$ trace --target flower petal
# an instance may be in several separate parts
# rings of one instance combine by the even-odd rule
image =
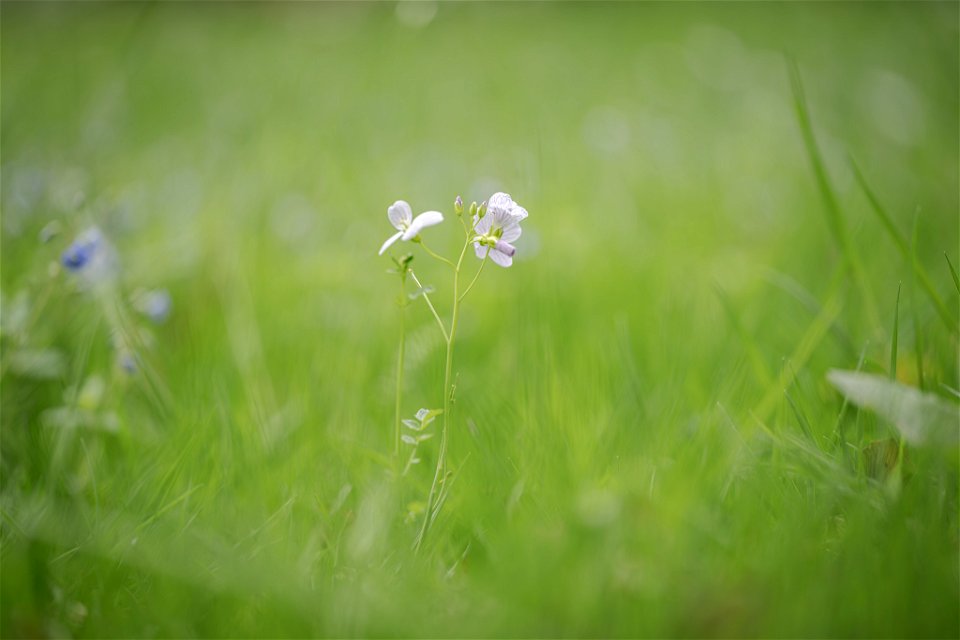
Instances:
[[[485,235],[489,233],[492,222],[493,216],[488,214],[481,219],[475,221],[473,229],[476,234],[481,235]]]
[[[404,234],[402,231],[398,231],[384,242],[379,251],[378,255],[381,255]]]
[[[491,260],[497,264],[502,267],[510,267],[512,264],[513,258],[504,254],[499,251],[495,249],[491,249],[489,256]]]
[[[439,224],[444,220],[442,213],[435,211],[428,211],[420,214],[411,222],[408,229],[403,233],[402,238],[405,241],[410,240],[418,235],[422,229]]]
[[[410,206],[406,201],[399,200],[389,207],[387,212],[388,218],[392,225],[397,229],[402,231],[411,224],[412,218],[412,210]]]
[[[478,259],[482,259],[486,257],[490,247],[484,246],[477,242],[474,243],[475,253]]]
[[[515,203],[514,202],[514,206],[510,214],[519,221],[524,219],[528,217],[528,213],[526,209]]]
[[[499,211],[505,213],[511,212],[516,205],[508,193],[497,192],[488,199],[488,213],[495,213]]]
[[[519,220],[513,216],[509,211],[503,210],[498,210],[492,214],[494,227],[495,226],[501,229],[505,229],[510,226],[519,222]]]
[[[522,235],[522,229],[518,221],[515,220],[504,227],[501,239],[507,242],[512,243],[516,241]]]

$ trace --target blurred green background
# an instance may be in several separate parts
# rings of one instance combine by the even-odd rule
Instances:
[[[958,4],[926,3],[502,3],[189,3],[2,3],[2,24],[2,308],[2,599],[0,633],[6,636],[956,636],[960,617],[957,450],[909,449],[895,479],[871,465],[871,452],[896,433],[887,421],[843,404],[824,376],[831,367],[887,374],[893,349],[898,379],[955,403],[958,385],[957,296],[943,253],[958,265]],[[391,231],[385,209],[396,199],[444,212],[449,222],[424,233],[447,256],[460,249],[452,199],[479,200],[505,190],[530,212],[512,269],[489,266],[465,303],[456,351],[457,399],[451,421],[452,490],[423,552],[410,552],[436,455],[436,438],[422,447],[422,463],[403,479],[392,476],[393,390],[398,332],[397,281],[376,251]],[[410,305],[403,415],[442,405],[443,343],[424,304]],[[95,295],[58,265],[74,235],[95,224],[116,247],[120,279],[108,295]],[[849,245],[840,244],[802,135],[787,60],[799,69],[815,134]],[[851,156],[913,250],[949,314],[945,322],[866,199],[851,167]],[[406,244],[441,313],[450,312],[449,272]],[[154,326],[135,311],[144,289],[168,289],[173,305],[167,322]],[[117,341],[130,345],[137,370],[125,371]]]

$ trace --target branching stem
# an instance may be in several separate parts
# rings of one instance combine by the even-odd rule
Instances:
[[[463,260],[470,243],[468,239],[464,244],[454,270],[453,303],[450,333],[445,335],[446,341],[446,354],[443,393],[443,419],[439,451],[434,477],[431,486],[420,532],[416,539],[414,546],[415,552],[419,552],[434,518],[434,504],[438,496],[439,486],[446,473],[446,456],[448,445],[448,429],[452,398],[452,389],[451,385],[454,341],[458,324],[459,309],[461,298],[459,288],[459,276]]]
[[[489,256],[490,250],[487,246],[487,251],[476,274],[473,279],[464,291],[459,297],[458,302],[462,301],[473,287],[477,281],[486,263]]]
[[[420,239],[419,243],[428,254],[438,260],[439,260],[447,265],[451,268],[456,269],[456,265],[452,262],[446,258],[438,254],[432,250]]]
[[[400,451],[401,417],[401,399],[405,344],[405,328],[406,304],[405,295],[404,278],[401,278],[400,293],[400,332],[397,365],[397,372],[395,402],[395,423],[394,454],[398,459]]]
[[[421,294],[423,298],[437,322],[445,341],[449,342],[450,340],[444,324],[431,301],[422,284],[414,273],[412,269],[409,272],[414,281],[420,289],[422,293]]]

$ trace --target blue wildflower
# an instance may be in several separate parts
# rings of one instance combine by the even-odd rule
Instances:
[[[114,274],[115,257],[112,247],[97,227],[90,227],[79,234],[63,253],[61,257],[61,262],[66,269],[81,276],[86,280],[92,283],[108,279]]]
[[[129,375],[134,375],[137,371],[137,362],[132,352],[128,350],[123,350],[119,355],[118,363],[124,372]]]
[[[165,289],[157,289],[144,292],[135,296],[134,305],[138,311],[139,311],[155,323],[159,324],[164,322],[168,317],[172,308],[172,299],[170,293]]]
[[[86,230],[77,236],[71,245],[66,249],[62,255],[62,262],[65,267],[72,271],[78,271],[82,269],[92,260],[103,241],[102,235],[98,229],[94,227]]]

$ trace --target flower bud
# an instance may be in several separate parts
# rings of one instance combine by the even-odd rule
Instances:
[[[485,199],[479,206],[477,212],[478,218],[482,219],[486,213],[487,209],[487,202]]]
[[[456,215],[460,216],[463,212],[463,203],[462,198],[458,195],[455,200],[454,204],[454,208]]]
[[[493,248],[509,257],[514,256],[516,252],[516,248],[509,243],[499,238]]]
[[[469,210],[469,214],[471,217],[476,215],[477,213],[477,204],[475,201],[471,203]]]

